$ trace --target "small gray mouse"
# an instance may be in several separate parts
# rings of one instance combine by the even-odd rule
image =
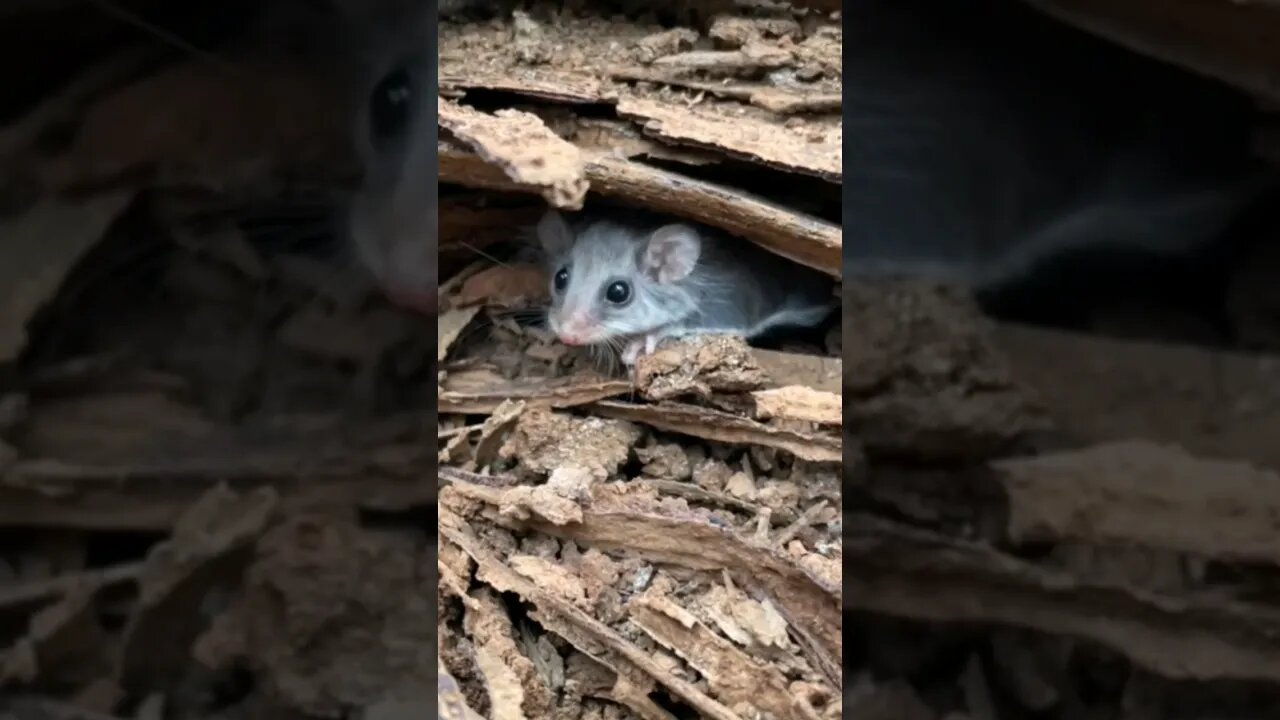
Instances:
[[[775,328],[786,326],[812,327],[822,322],[839,303],[832,293],[833,281],[817,271],[785,261],[751,243],[690,222],[663,220],[637,212],[587,212],[571,221],[556,211],[547,211],[534,230],[549,264],[551,304],[547,315],[549,327],[563,343],[574,346],[605,345],[618,350],[624,363],[631,368],[641,353],[652,353],[663,339],[705,334],[732,334],[749,340]]]

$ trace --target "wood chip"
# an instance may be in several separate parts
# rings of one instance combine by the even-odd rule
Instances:
[[[1143,441],[1107,443],[1079,450],[994,462],[1009,499],[1009,534],[1016,541],[1076,541],[1100,545],[1139,546],[1169,549],[1223,561],[1280,564],[1280,474],[1257,469],[1247,463],[1196,458],[1180,448]]]
[[[437,108],[440,125],[469,146],[488,162],[500,167],[507,176],[517,183],[537,187],[545,199],[553,206],[565,209],[581,209],[588,185],[584,172],[584,160],[577,147],[557,136],[536,115],[511,109],[503,109],[492,115],[439,98]]]
[[[758,419],[781,418],[809,421],[822,424],[839,426],[842,422],[842,395],[834,393],[819,391],[803,386],[788,386],[780,388],[752,392],[755,402]]]

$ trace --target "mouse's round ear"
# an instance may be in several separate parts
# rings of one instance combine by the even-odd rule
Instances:
[[[700,256],[702,243],[700,235],[694,227],[683,224],[671,224],[659,228],[650,235],[642,251],[640,262],[642,270],[656,282],[666,284],[676,282],[688,276],[693,270]]]
[[[536,227],[536,235],[544,250],[549,254],[553,256],[559,255],[569,250],[574,240],[572,231],[564,217],[558,211],[548,210],[539,221]]]

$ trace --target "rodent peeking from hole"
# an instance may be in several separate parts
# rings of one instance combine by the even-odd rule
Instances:
[[[712,228],[683,221],[663,219],[633,211],[593,211],[570,217],[549,210],[536,225],[536,235],[545,254],[550,280],[549,327],[564,344],[607,346],[617,351],[629,368],[642,353],[652,353],[664,339],[708,334],[731,334],[750,340],[778,327],[811,327],[820,324],[839,304],[832,294],[833,281],[817,271],[786,261],[746,240],[734,238]]]

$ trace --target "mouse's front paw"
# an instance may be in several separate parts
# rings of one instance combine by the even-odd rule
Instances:
[[[643,340],[639,339],[635,339],[628,342],[621,354],[621,360],[627,368],[633,368],[643,349],[645,344]]]

